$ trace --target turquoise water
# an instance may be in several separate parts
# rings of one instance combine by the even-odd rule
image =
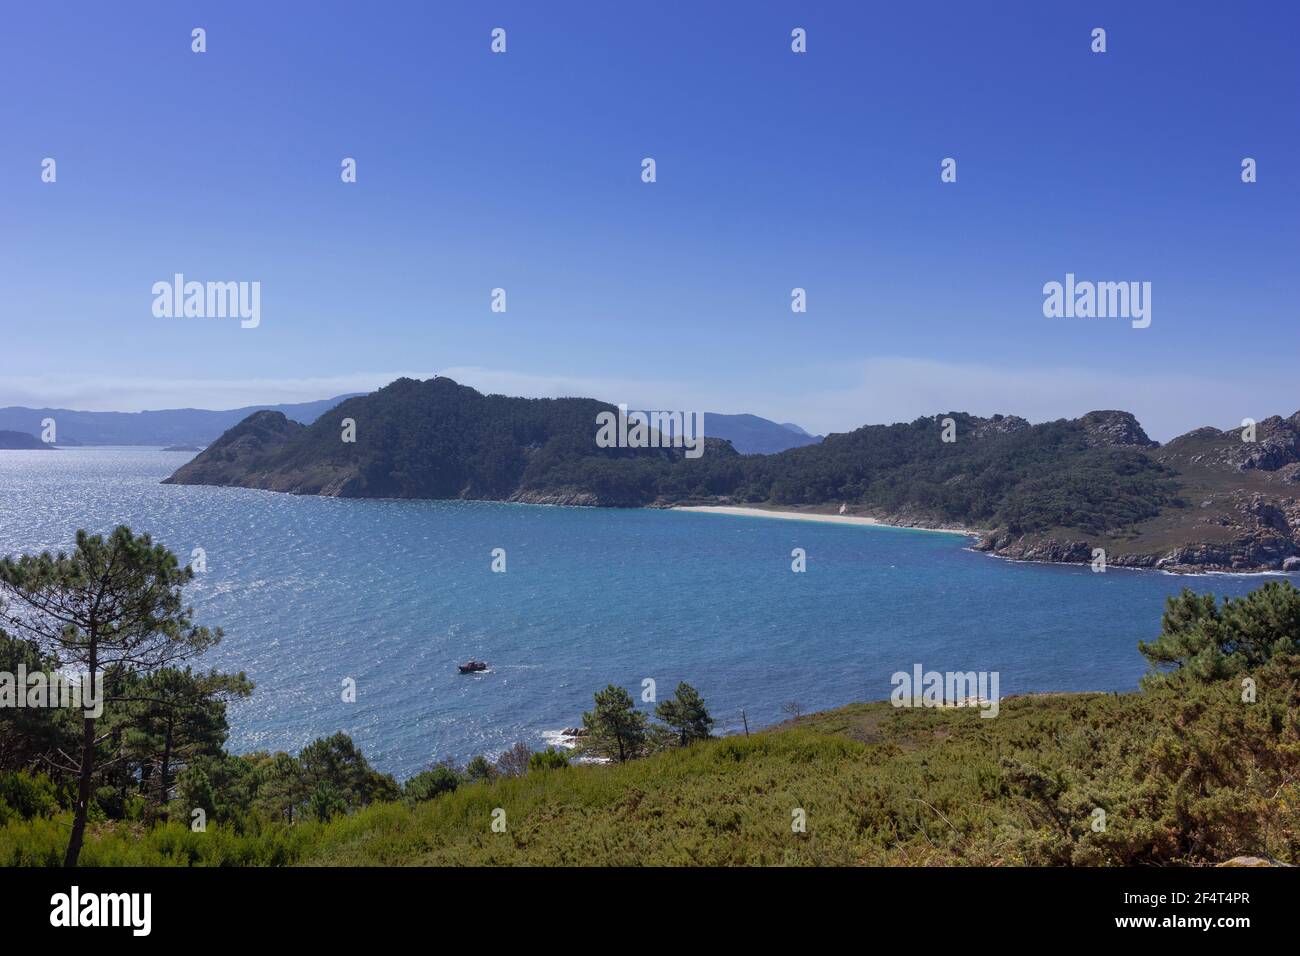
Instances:
[[[200,663],[245,672],[258,684],[253,698],[232,708],[232,750],[297,749],[320,735],[346,730],[381,769],[404,777],[439,759],[498,752],[518,739],[540,747],[560,728],[578,723],[594,691],[614,682],[640,696],[643,679],[652,677],[662,698],[683,678],[699,688],[725,731],[738,729],[743,706],[752,726],[779,721],[783,702],[797,700],[808,710],[889,696],[891,673],[921,663],[926,669],[1000,672],[1002,695],[1033,691],[1131,689],[1145,668],[1135,643],[1156,634],[1165,597],[1185,587],[1239,595],[1260,584],[1257,577],[1219,575],[1188,578],[1145,572],[1010,563],[965,550],[966,539],[956,535],[678,512],[581,509],[485,503],[336,500],[246,490],[160,485],[190,455],[137,448],[90,448],[0,453],[0,555],[70,546],[77,527],[106,532],[119,522],[149,533],[186,559],[197,546],[206,551],[208,569],[188,590],[199,622],[225,628],[226,640]],[[461,677],[454,664],[473,655],[491,662],[490,674]],[[791,573],[791,550],[807,551],[807,573]],[[506,549],[507,573],[491,572],[494,548]],[[342,702],[342,680],[357,681],[357,702]]]

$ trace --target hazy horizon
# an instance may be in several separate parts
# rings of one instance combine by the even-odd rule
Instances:
[[[527,383],[519,382],[520,391],[505,391],[497,387],[483,387],[475,382],[494,381],[494,376],[486,370],[462,370],[452,369],[436,372],[413,372],[393,373],[380,385],[370,388],[355,384],[337,391],[315,394],[308,390],[267,401],[248,400],[226,405],[154,405],[145,407],[127,408],[112,405],[111,398],[95,404],[106,407],[91,407],[42,402],[7,402],[0,395],[0,407],[55,408],[78,412],[131,413],[186,410],[205,411],[227,411],[251,407],[292,404],[306,404],[340,397],[347,394],[372,392],[402,377],[422,380],[443,375],[483,393],[530,398],[593,398],[615,404],[622,402],[634,408],[669,408],[729,415],[750,414],[778,423],[792,423],[817,436],[849,431],[868,425],[886,425],[910,422],[916,419],[956,411],[987,417],[997,414],[1020,416],[1035,424],[1064,418],[1073,419],[1092,411],[1109,410],[1132,412],[1151,438],[1162,443],[1200,427],[1211,426],[1225,430],[1238,427],[1239,422],[1202,421],[1171,432],[1156,431],[1135,409],[1097,403],[1070,414],[1047,414],[1035,416],[1013,407],[973,407],[960,403],[925,410],[908,416],[877,420],[862,420],[841,428],[820,429],[780,410],[758,411],[751,408],[730,408],[670,406],[652,401],[628,402],[622,398],[585,392],[565,391],[559,379],[555,388],[539,388],[542,382],[534,382],[531,392],[527,390]],[[1296,410],[1277,408],[1263,411],[1254,417],[1259,421],[1274,415],[1290,417]],[[359,377],[341,382],[361,382],[369,379]],[[310,388],[305,381],[300,387]]]

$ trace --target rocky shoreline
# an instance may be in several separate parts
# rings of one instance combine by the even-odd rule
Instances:
[[[1227,496],[1227,508],[1218,509],[1200,523],[1222,540],[1195,540],[1158,552],[1136,553],[1107,553],[1106,565],[1184,573],[1300,573],[1300,499],[1270,495],[1234,493]],[[1013,560],[1061,563],[1091,563],[1094,547],[1103,546],[1085,539],[1059,539],[1042,536],[1016,536],[1004,531],[986,531],[973,549]],[[1200,507],[1210,509],[1213,502],[1205,500]]]
[[[1300,573],[1300,555],[1295,554],[1294,544],[1288,549],[1272,541],[1247,538],[1239,542],[1226,544],[1193,544],[1177,547],[1164,554],[1107,554],[1106,566],[1186,574],[1223,573]],[[1068,540],[1017,538],[1005,532],[987,532],[972,546],[973,550],[1010,560],[1040,563],[1088,564],[1093,561],[1094,545],[1086,540]]]

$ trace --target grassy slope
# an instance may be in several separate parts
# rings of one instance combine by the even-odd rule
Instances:
[[[1093,543],[1113,554],[1162,555],[1177,547],[1193,543],[1230,544],[1239,538],[1241,516],[1235,508],[1236,500],[1252,495],[1286,499],[1296,497],[1298,488],[1294,481],[1287,481],[1284,472],[1255,469],[1240,470],[1222,461],[1240,444],[1235,432],[1221,433],[1203,430],[1180,437],[1160,448],[1147,452],[1153,459],[1175,470],[1182,507],[1167,507],[1157,516],[1138,523],[1126,532],[1109,536],[1092,536]],[[1054,528],[1043,537],[1070,537],[1071,529]]]
[[[1238,539],[1241,533],[1235,526],[1241,519],[1231,506],[1234,493],[1251,493],[1275,496],[1289,492],[1263,472],[1233,472],[1219,468],[1199,467],[1179,462],[1177,466],[1180,495],[1187,506],[1165,508],[1160,515],[1137,524],[1126,534],[1090,538],[1096,546],[1103,547],[1112,555],[1137,554],[1164,555],[1175,548],[1190,544],[1228,544]],[[1071,537],[1071,529],[1053,529],[1044,537]]]
[[[310,862],[324,863],[686,865],[816,864],[820,865],[1018,862],[1014,832],[1032,823],[1002,797],[998,756],[1015,751],[1014,739],[1045,718],[1053,723],[1088,699],[1106,704],[1105,694],[1008,700],[999,719],[980,718],[975,710],[898,710],[882,702],[848,706],[749,737],[729,737],[617,767],[582,767],[474,788],[418,809],[413,816],[392,811],[367,822],[358,817],[339,829],[338,839]],[[494,806],[504,807],[511,825],[507,834],[491,834],[488,822]],[[792,833],[792,809],[806,810],[807,833]]]
[[[83,856],[84,864],[499,865],[733,865],[738,864],[903,865],[1218,861],[1244,851],[1290,858],[1300,841],[1299,787],[1293,783],[1255,796],[1249,782],[1258,765],[1251,753],[1289,753],[1288,762],[1300,762],[1295,713],[1282,701],[1242,708],[1229,685],[1195,702],[1174,696],[1075,694],[1006,699],[997,719],[981,718],[976,710],[895,709],[883,702],[852,705],[754,735],[714,740],[618,766],[582,766],[471,786],[414,807],[401,803],[374,806],[326,824],[274,825],[258,834],[237,835],[218,825],[198,835],[175,823],[142,833],[138,826],[119,824],[93,831]],[[0,863],[55,865],[60,858],[67,830],[56,819],[0,827]],[[1062,785],[1050,806],[1027,799],[1009,767],[1032,768],[1031,780]],[[1106,833],[1091,832],[1089,814],[1100,805],[1109,813]],[[1207,750],[1246,741],[1246,748],[1211,762]],[[807,833],[791,832],[794,808],[806,810]],[[491,832],[492,811],[506,810],[507,832]],[[1212,772],[1191,781],[1186,768],[1213,764]],[[1192,801],[1175,796],[1181,787],[1196,791]]]
[[[1210,790],[1189,783],[1185,770],[1199,761],[1207,740],[1288,741],[1294,755],[1294,728],[1280,733],[1277,709],[1209,706],[1147,695],[1071,694],[1008,699],[996,719],[981,718],[975,709],[898,710],[883,702],[848,706],[747,738],[727,738],[616,767],[583,767],[472,787],[413,810],[384,807],[334,823],[330,841],[306,857],[304,862],[330,864],[644,864],[997,865],[1039,862],[1193,861],[1223,859],[1245,849],[1288,856],[1298,822],[1290,790],[1255,805],[1242,789],[1253,768],[1242,753],[1228,761],[1239,780],[1219,779]],[[1051,805],[1064,819],[1056,820],[1012,781],[1003,758],[1065,785]],[[1171,812],[1171,793],[1184,785],[1204,791],[1196,808]],[[1210,835],[1202,854],[1169,851],[1192,832]],[[1225,832],[1214,801],[1231,804],[1244,817]],[[1268,847],[1254,843],[1258,820],[1266,816],[1277,841]],[[509,832],[494,835],[488,823],[494,806],[506,809]],[[1089,814],[1100,805],[1110,814],[1106,833],[1092,833]],[[806,810],[807,833],[791,832],[791,810]],[[1222,704],[1237,693],[1231,686],[1210,693]],[[1175,724],[1187,732],[1171,739],[1166,731]]]

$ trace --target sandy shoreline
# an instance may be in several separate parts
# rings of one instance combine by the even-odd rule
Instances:
[[[799,520],[934,532],[972,537],[979,537],[981,533],[973,530],[956,528],[931,528],[891,524],[872,517],[772,509],[761,507],[731,506],[674,506],[671,510]],[[1166,567],[1130,567],[1114,563],[1108,570],[1155,573],[1182,577],[1221,576],[1235,577],[1272,576],[1283,578],[1296,578],[1298,573],[1266,568],[1251,570],[1193,569],[1186,566]],[[986,556],[1017,564],[1029,564],[1062,567],[1088,567],[1087,562],[1067,562],[1018,558],[991,551]]]
[[[848,515],[828,514],[737,506],[677,506],[670,510],[692,512],[762,517],[864,526],[869,526],[972,536],[978,536],[978,533],[967,529],[945,528],[931,528],[888,524],[873,517]]]

